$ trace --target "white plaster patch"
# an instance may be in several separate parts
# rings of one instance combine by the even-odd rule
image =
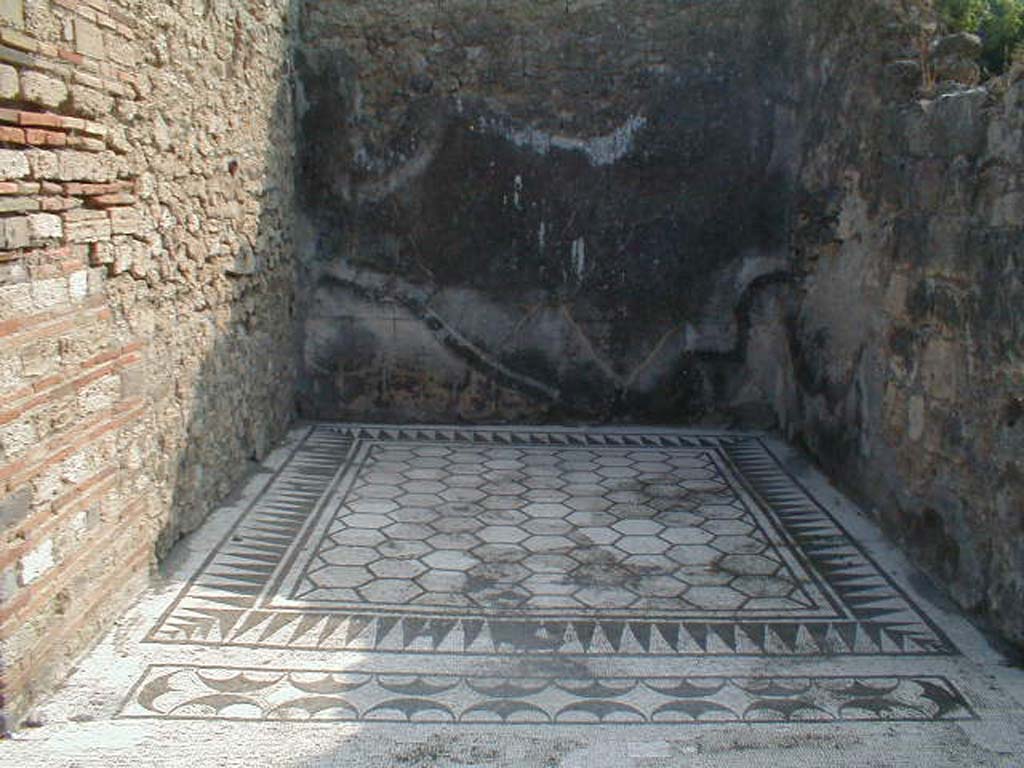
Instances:
[[[49,537],[43,543],[21,558],[21,584],[24,586],[32,583],[55,565],[53,542]]]
[[[68,279],[69,287],[69,292],[72,299],[77,301],[85,298],[88,292],[88,273],[85,269],[71,274]]]
[[[582,282],[586,267],[586,257],[585,240],[582,236],[572,242],[571,251],[572,268],[578,282]]]
[[[636,136],[647,124],[647,118],[640,115],[634,115],[611,133],[587,139],[554,135],[531,126],[524,128],[516,128],[495,119],[480,118],[479,127],[485,131],[502,137],[519,147],[528,149],[544,157],[553,150],[580,151],[586,156],[591,165],[598,166],[611,165],[629,154],[632,150]]]

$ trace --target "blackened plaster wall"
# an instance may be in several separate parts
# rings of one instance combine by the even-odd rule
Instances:
[[[775,296],[794,278],[788,265],[787,228],[796,139],[792,115],[794,45],[776,2],[685,3],[651,0],[636,3],[410,2],[401,5],[365,0],[354,3],[306,2],[299,65],[302,192],[308,224],[305,254],[309,297],[300,410],[310,416],[435,420],[527,418],[690,420],[766,413],[778,381],[770,365],[750,365],[751,334],[776,315]]]

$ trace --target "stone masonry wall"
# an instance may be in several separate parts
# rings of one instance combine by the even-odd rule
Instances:
[[[0,572],[3,711],[17,719],[35,695],[60,679],[68,664],[120,611],[155,561],[183,532],[193,528],[283,431],[293,410],[292,237],[292,107],[289,87],[291,10],[286,0],[170,0],[0,0]]]
[[[799,309],[788,321],[794,397],[780,416],[791,435],[800,438],[832,474],[860,497],[884,526],[961,606],[987,618],[1008,640],[1024,643],[1024,303],[1024,68],[978,87],[970,41],[953,38],[934,43],[934,28],[922,23],[900,25],[891,13],[872,26],[877,38],[866,42],[852,33],[867,28],[868,20],[849,10],[845,33],[808,36],[815,60],[826,66],[845,59],[847,66],[831,68],[818,90],[804,99],[808,137],[799,178],[801,201],[793,227],[793,249],[804,278]]]

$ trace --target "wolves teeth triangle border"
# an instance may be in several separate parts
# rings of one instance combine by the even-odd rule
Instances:
[[[301,649],[484,654],[535,653],[626,655],[955,655],[956,648],[867,555],[839,523],[785,470],[758,436],[738,434],[653,433],[591,430],[388,427],[317,425],[309,430],[294,451],[149,633],[148,642]],[[696,448],[717,450],[794,543],[794,550],[833,590],[851,617],[847,620],[795,620],[791,617],[702,621],[688,617],[620,620],[601,619],[461,616],[439,616],[434,613],[389,615],[367,604],[365,611],[261,609],[259,600],[273,572],[306,523],[329,497],[338,477],[360,441],[612,448]]]
[[[535,654],[735,656],[740,655],[812,656],[827,655],[945,655],[950,652],[927,635],[916,630],[863,622],[766,622],[618,621],[596,620],[543,621],[301,613],[297,612],[194,608],[173,619],[163,630],[169,635],[152,637],[155,642],[310,650],[334,650],[487,655]]]

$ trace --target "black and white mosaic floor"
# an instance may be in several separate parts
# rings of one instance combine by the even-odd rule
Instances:
[[[911,572],[859,514],[785,446],[763,435],[639,429],[440,428],[315,425],[298,430],[234,507],[224,509],[192,543],[180,576],[145,598],[50,707],[55,717],[138,729],[272,725],[278,734],[319,723],[357,729],[399,729],[411,739],[419,729],[499,727],[530,734],[653,728],[666,745],[681,734],[756,725],[820,729],[909,728],[928,744],[929,734],[985,734],[993,766],[1018,757],[1022,723],[1018,702],[1006,689],[1021,690],[1015,674],[995,684],[984,668],[999,659],[965,623],[911,592]],[[349,763],[336,753],[330,765],[378,765],[353,744]],[[499,750],[495,762],[422,762],[430,765],[520,764]],[[617,764],[665,758],[624,755]],[[918,747],[903,765],[924,759]],[[548,765],[570,765],[571,752]]]

